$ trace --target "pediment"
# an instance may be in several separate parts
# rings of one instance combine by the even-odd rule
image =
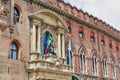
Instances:
[[[30,16],[30,17],[34,16],[34,19],[41,20],[45,23],[54,27],[58,27],[61,28],[66,29],[66,24],[64,20],[60,17],[58,17],[60,16],[55,13],[51,11],[47,11],[49,10],[45,11],[47,10],[43,11],[40,11],[36,12],[31,15]]]

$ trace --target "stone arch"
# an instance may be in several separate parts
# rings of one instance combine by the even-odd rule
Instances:
[[[56,18],[58,22],[57,22],[56,26],[58,26],[64,29],[68,28],[67,27],[67,25],[63,19],[56,13],[50,10],[44,9],[43,10],[39,10],[39,11],[32,13],[34,14],[29,15],[30,18],[35,18],[39,20],[42,20],[44,23],[46,21],[45,18],[43,18],[43,17],[48,16],[49,17],[53,20],[55,19],[56,21]],[[40,16],[44,16],[42,17]],[[50,25],[51,25],[51,24],[50,23]]]
[[[79,55],[81,51],[84,50],[85,52],[86,57],[88,57],[88,52],[86,48],[82,45],[79,49],[78,52]]]
[[[104,51],[101,56],[101,60],[105,57],[108,61],[108,56]]]
[[[19,12],[19,22],[22,23],[22,10],[20,6],[20,4],[19,6],[16,2],[14,5],[14,7],[16,7]]]
[[[53,38],[55,39],[57,38],[53,35],[56,34],[50,30],[46,29],[44,29],[41,34],[41,35],[45,34],[43,33],[47,31],[51,33]]]
[[[93,58],[91,57],[95,54],[98,59],[99,59],[99,57],[98,53],[94,48],[91,52],[90,57]]]
[[[111,54],[110,57],[110,64],[113,60],[114,61],[116,65],[115,57]]]
[[[9,55],[8,56],[10,55],[10,47],[13,42],[16,43],[16,44],[18,47],[19,48],[18,53],[18,59],[19,61],[22,57],[22,46],[19,40],[17,39],[12,39],[10,42],[9,46],[9,50],[8,51]]]
[[[22,11],[21,7],[17,4],[15,2],[14,7],[16,7],[21,13]]]

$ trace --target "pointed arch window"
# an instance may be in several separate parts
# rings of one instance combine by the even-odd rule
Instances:
[[[10,59],[14,59],[17,60],[18,58],[18,49],[19,51],[18,46],[14,41],[12,44],[11,42],[10,49],[10,57],[9,55]]]
[[[97,59],[96,54],[93,54],[92,60],[93,68],[93,72],[96,77],[97,74]]]
[[[112,75],[114,79],[115,77],[115,63],[112,59],[111,67],[112,71]]]
[[[17,7],[14,7],[14,18],[13,16],[14,20],[14,23],[19,22],[20,14],[20,12]]]
[[[107,77],[107,61],[105,57],[103,57],[102,63],[103,67],[103,71],[104,77]]]
[[[55,55],[56,55],[55,48],[54,48],[52,35],[49,31],[45,31],[47,32],[44,32],[42,42],[42,53],[46,55],[50,54]]]
[[[86,60],[85,51],[83,51],[85,50],[81,51],[80,55],[80,59],[81,61],[80,60],[81,64],[81,70],[84,75],[86,70],[85,62],[86,64]]]

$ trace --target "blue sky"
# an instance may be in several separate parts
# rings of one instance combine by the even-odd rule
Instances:
[[[120,3],[120,0],[65,0],[63,1],[68,2],[77,7],[79,8],[77,9],[82,9],[83,11],[88,12],[88,13],[93,15],[98,18],[101,19],[112,26],[120,31],[120,5],[119,7]]]

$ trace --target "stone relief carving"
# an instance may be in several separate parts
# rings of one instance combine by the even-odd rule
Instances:
[[[7,0],[1,0],[0,5],[0,15],[2,15],[8,17],[9,11],[7,4]]]

